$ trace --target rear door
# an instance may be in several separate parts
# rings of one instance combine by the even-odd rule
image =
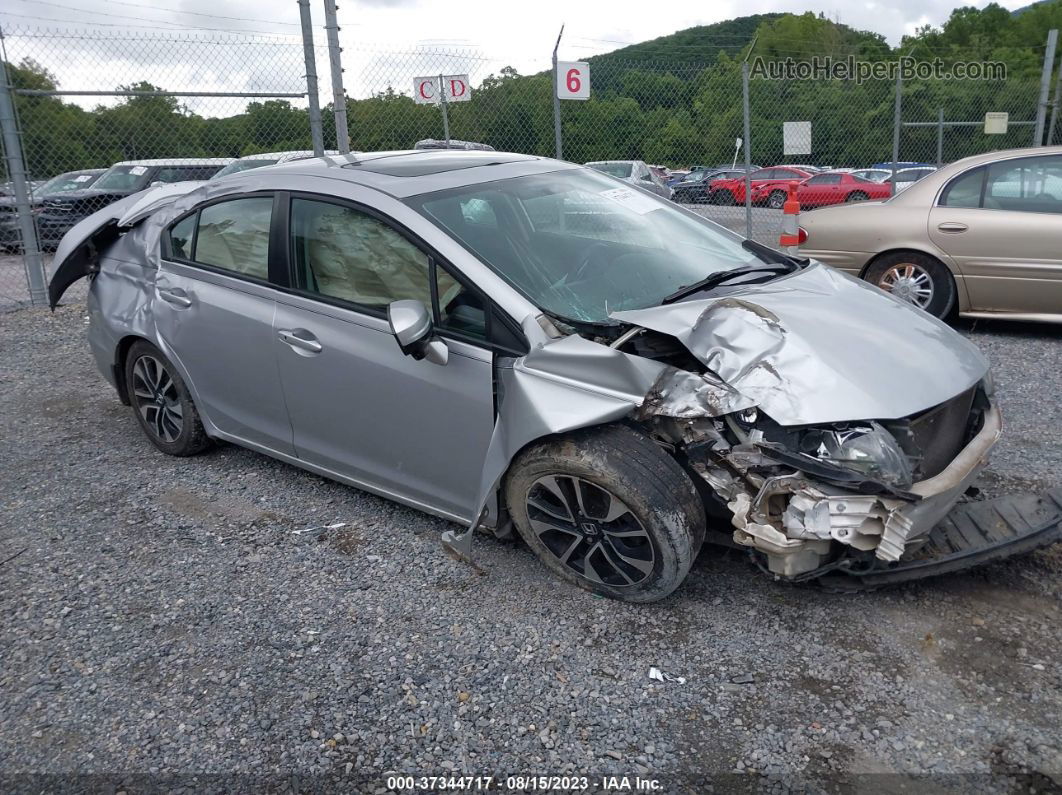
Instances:
[[[156,280],[153,311],[159,336],[194,388],[201,413],[222,432],[243,442],[288,454],[294,454],[291,428],[283,398],[273,336],[276,288],[270,281],[271,274],[287,279],[283,267],[277,269],[270,227],[275,200],[272,194],[258,194],[206,204],[173,224],[164,236],[163,254]]]
[[[972,310],[1059,314],[1062,309],[1062,155],[1047,155],[1001,161],[965,172],[946,185],[929,216],[929,234],[934,243],[952,257],[964,277]]]

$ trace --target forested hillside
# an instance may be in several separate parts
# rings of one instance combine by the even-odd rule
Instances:
[[[856,30],[812,13],[750,16],[690,29],[590,58],[594,96],[590,101],[563,103],[565,158],[577,161],[608,158],[637,158],[674,166],[729,160],[741,128],[740,60],[746,56],[774,59],[852,55],[861,60],[888,60],[903,55],[946,62],[995,60],[1007,63],[1007,82],[913,81],[904,90],[904,120],[934,120],[940,108],[951,118],[981,118],[986,110],[1009,111],[1013,120],[1033,118],[1047,29],[1062,28],[1062,0],[1049,0],[1014,14],[993,3],[983,9],[960,8],[939,28],[925,27],[893,49],[878,33]],[[36,177],[133,158],[182,155],[237,155],[310,146],[306,112],[285,101],[251,102],[239,116],[208,119],[189,112],[174,98],[132,97],[116,106],[88,111],[52,97],[18,97],[30,168]],[[891,152],[893,85],[890,81],[867,82],[754,80],[751,89],[754,156],[760,163],[781,159],[781,121],[813,120],[815,163],[855,165],[887,157]],[[475,84],[472,102],[451,105],[450,124],[452,137],[486,142],[500,149],[551,155],[554,151],[550,74],[520,75],[508,68]],[[353,148],[363,150],[407,148],[420,138],[443,135],[437,108],[415,105],[397,85],[370,98],[347,102]],[[56,85],[45,64],[8,65],[16,87],[51,88]],[[986,145],[972,135],[949,139],[949,160]],[[906,138],[912,148],[932,148],[933,130]],[[996,146],[1024,144],[1029,133],[1016,128],[1015,136],[991,142]],[[325,108],[326,142],[331,135],[329,108]]]

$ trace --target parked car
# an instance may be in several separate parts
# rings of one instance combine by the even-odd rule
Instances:
[[[789,183],[795,181],[799,182],[813,175],[810,171],[780,166],[760,169],[749,175],[752,193],[751,198],[754,205],[780,209],[783,205],[787,195]],[[710,203],[728,205],[745,203],[745,176],[741,175],[735,178],[714,180],[708,185],[708,199]]]
[[[586,166],[633,185],[656,194],[664,198],[670,199],[673,192],[662,180],[653,173],[645,162],[641,161],[601,161],[587,162]]]
[[[680,169],[670,171],[668,179],[666,181],[669,187],[673,187],[691,173],[690,170]]]
[[[921,167],[898,170],[895,177],[896,193],[902,192],[921,179],[936,171],[937,167]],[[884,181],[892,183],[891,171]]]
[[[924,313],[819,264],[791,258],[641,191],[616,191],[615,181],[594,170],[544,158],[504,153],[402,152],[299,161],[204,183],[180,197],[162,188],[118,202],[83,221],[62,240],[48,294],[53,307],[73,281],[90,274],[87,335],[97,364],[155,447],[171,455],[192,455],[223,439],[463,524],[443,537],[457,555],[470,557],[474,529],[515,530],[557,576],[601,595],[633,601],[658,600],[680,585],[706,537],[740,546],[774,576],[787,579],[837,578],[856,588],[1001,558],[1059,536],[1058,508],[1041,503],[1046,525],[1011,497],[956,508],[996,512],[952,535],[932,530],[971,485],[1001,431],[986,360],[968,340]],[[731,527],[705,521],[708,513],[730,517]]]
[[[797,189],[797,198],[802,209],[811,209],[834,204],[887,199],[892,195],[891,185],[887,183],[877,183],[857,177],[850,173],[834,171],[816,174],[799,183]]]
[[[436,150],[440,149],[463,150],[495,151],[493,147],[487,144],[466,141],[454,139],[447,140],[433,139],[423,139],[415,143],[414,150]]]
[[[38,231],[42,246],[54,246],[76,223],[100,209],[122,198],[138,192],[154,184],[209,179],[222,168],[232,162],[232,158],[177,158],[125,161],[113,165],[87,189],[73,190],[47,199],[38,218]]]
[[[956,312],[968,317],[1009,317],[1062,323],[1062,146],[992,152],[962,160],[935,171],[883,204],[828,208],[800,218],[806,239],[801,248],[804,254],[858,276],[940,318]]]
[[[708,201],[709,185],[716,180],[721,180],[743,178],[745,173],[743,169],[710,170],[709,171],[693,172],[685,179],[673,185],[673,200],[682,203],[703,203]]]
[[[911,168],[937,168],[936,164],[918,161],[895,161],[895,169],[900,170]],[[885,162],[872,164],[869,168],[882,170],[891,171],[894,166],[893,161]]]
[[[311,158],[315,156],[313,150],[298,150],[292,151],[254,154],[239,158],[226,165],[210,178],[215,179],[232,174],[256,168],[270,166],[301,159]],[[323,154],[330,155],[338,154],[337,150],[326,150]]]
[[[31,192],[30,199],[31,211],[35,219],[42,209],[45,200],[61,194],[90,187],[105,170],[101,169],[88,169],[63,173],[41,183]],[[0,249],[7,251],[20,249],[22,237],[18,216],[16,202],[14,196],[2,196],[0,200]]]
[[[875,182],[882,182],[889,179],[892,172],[888,169],[866,168],[868,169],[857,169],[850,172],[855,176]]]

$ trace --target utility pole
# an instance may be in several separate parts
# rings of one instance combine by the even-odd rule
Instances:
[[[309,114],[309,118],[312,146],[315,156],[321,157],[324,153],[322,123],[320,108],[318,84],[309,0],[297,0],[299,8],[304,51],[304,58],[306,73],[305,77]]]
[[[1032,146],[1044,146],[1044,130],[1050,90],[1050,86],[1058,37],[1058,29],[1051,29],[1048,33],[1046,48],[1042,72],[1041,87],[1039,99],[1037,106],[1036,122]]]
[[[350,146],[347,119],[346,96],[343,84],[343,71],[341,63],[341,49],[339,45],[337,14],[337,6],[335,0],[324,0],[325,16],[325,26],[329,55],[333,97],[333,108],[336,126],[337,148],[341,154],[350,154]]]
[[[563,23],[558,35],[552,55],[553,81],[554,128],[555,136],[555,157],[559,160],[563,160],[563,149],[560,104],[558,89],[558,83],[559,77],[557,72],[558,56],[558,51],[564,29]]]

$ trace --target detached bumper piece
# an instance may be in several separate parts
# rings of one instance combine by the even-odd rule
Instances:
[[[1062,540],[1062,488],[1055,488],[1040,496],[1029,494],[1012,495],[990,500],[958,504],[930,533],[927,542],[895,563],[863,569],[835,567],[815,579],[816,583],[828,589],[843,591],[873,590],[880,587],[923,579],[964,570],[1027,553]]]

